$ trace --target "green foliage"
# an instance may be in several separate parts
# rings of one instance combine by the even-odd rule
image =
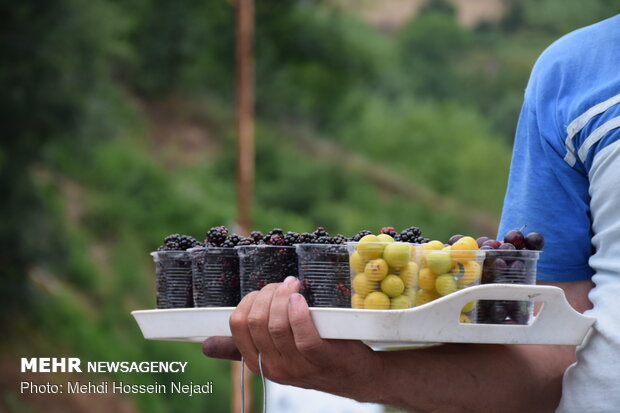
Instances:
[[[30,327],[41,340],[28,342],[8,334],[23,354],[63,353],[92,360],[187,360],[192,368],[183,379],[198,382],[217,378],[218,393],[209,398],[134,396],[141,412],[228,411],[229,364],[203,358],[197,346],[143,341],[129,311],[154,306],[153,263],[149,255],[169,233],[185,233],[201,239],[210,227],[223,224],[233,227],[236,215],[234,117],[234,5],[222,0],[170,2],[151,0],[58,0],[46,3],[29,0],[0,5],[4,19],[0,32],[0,86],[4,92],[0,115],[4,127],[0,147],[0,214],[0,262],[4,286],[0,291],[1,315]],[[594,0],[586,6],[575,0],[513,1],[505,20],[469,31],[459,26],[449,2],[435,0],[396,33],[385,33],[327,2],[265,0],[256,2],[256,171],[253,221],[255,229],[310,231],[322,224],[332,233],[353,234],[362,229],[419,225],[427,237],[445,240],[454,233],[485,235],[468,217],[471,210],[481,211],[494,225],[501,207],[516,119],[529,72],[537,55],[555,38],[569,30],[620,12],[614,0]],[[175,137],[160,137],[158,127],[180,135],[186,125],[206,131],[207,144],[188,154],[162,155]],[[189,114],[182,122],[166,111],[149,113],[149,104],[173,95]],[[15,410],[27,411],[29,406],[2,395]],[[171,375],[152,375],[138,380],[170,382]],[[136,377],[116,375],[112,378],[135,383]]]
[[[462,79],[459,72],[460,62],[472,46],[473,38],[472,33],[460,27],[451,15],[438,12],[424,14],[408,23],[400,32],[400,53],[405,70],[414,90],[422,96],[430,96],[442,99],[458,97]]]

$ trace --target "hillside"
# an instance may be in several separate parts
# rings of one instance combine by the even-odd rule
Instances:
[[[149,254],[171,233],[185,233],[202,240],[211,226],[236,224],[233,7],[226,1],[172,2],[61,1],[53,6],[31,0],[7,11],[0,76],[8,100],[2,104],[5,129],[0,150],[0,187],[3,192],[0,261],[4,280],[0,298],[1,318],[8,328],[0,345],[0,366],[6,371],[0,384],[0,412],[93,412],[93,405],[108,411],[146,412],[229,411],[231,382],[228,363],[204,358],[195,344],[144,341],[129,312],[154,306],[154,265]],[[388,32],[343,9],[312,2],[285,2],[257,1],[256,60],[256,172],[253,227],[264,232],[276,227],[302,232],[324,225],[330,233],[352,235],[363,229],[420,227],[424,236],[444,240],[456,233],[493,236],[497,227],[509,165],[513,133],[528,73],[537,55],[553,38],[575,26],[611,13],[600,0],[585,15],[580,4],[546,0],[542,9],[531,0],[509,10],[498,23],[469,29],[458,22],[454,12],[443,8],[419,9],[417,16]],[[158,395],[88,398],[42,398],[20,395],[14,382],[28,377],[16,371],[19,357],[52,356],[80,357],[86,360],[184,360],[190,363],[184,381],[216,380],[217,392],[210,398]],[[169,374],[116,374],[86,378],[143,382],[169,382],[177,377]],[[561,22],[555,21],[557,7],[565,11]]]

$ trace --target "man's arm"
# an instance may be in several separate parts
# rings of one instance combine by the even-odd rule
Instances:
[[[375,352],[359,341],[323,340],[315,329],[307,304],[299,292],[299,281],[290,278],[281,284],[273,284],[244,298],[231,317],[230,324],[234,339],[216,338],[207,339],[203,346],[205,354],[212,357],[234,358],[238,349],[251,370],[259,374],[258,355],[260,351],[263,370],[266,377],[276,382],[320,390],[366,402],[375,402],[422,412],[478,411],[483,412],[534,412],[553,411],[559,402],[563,372],[575,359],[575,348],[571,346],[452,344],[417,350],[386,352]],[[581,312],[590,307],[587,295],[592,286],[590,280],[551,284],[563,287],[568,300],[575,309]]]

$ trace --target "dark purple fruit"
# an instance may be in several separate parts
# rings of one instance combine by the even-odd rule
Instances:
[[[489,238],[489,237],[484,236],[476,239],[477,244],[479,248],[483,245],[483,243],[490,239]]]
[[[502,258],[497,258],[494,263],[494,269],[496,273],[496,274],[503,273],[507,270],[508,266],[508,265],[505,260],[501,259]]]
[[[504,243],[500,245],[498,249],[503,250],[515,250],[518,248],[513,244],[508,242],[504,242]]]
[[[457,241],[462,238],[463,238],[464,235],[460,234],[455,234],[448,240],[448,244],[451,245],[452,245]]]
[[[524,247],[530,250],[542,250],[544,246],[544,237],[539,233],[535,232],[531,232],[525,237],[524,242]]]
[[[505,235],[504,239],[504,243],[509,243],[513,245],[518,249],[522,249],[524,246],[524,236],[522,232],[518,230],[511,230]]]
[[[494,301],[491,305],[488,311],[488,314],[490,318],[492,323],[496,324],[500,324],[504,322],[508,315],[508,312],[504,304],[504,302],[500,301]]]
[[[500,247],[501,243],[501,242],[494,240],[490,239],[485,241],[482,243],[482,246],[489,246],[493,249],[497,249]]]

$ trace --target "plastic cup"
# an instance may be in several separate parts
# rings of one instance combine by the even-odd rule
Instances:
[[[352,293],[351,298],[351,307],[361,309],[402,309],[414,306],[417,288],[417,283],[421,257],[421,246],[416,244],[397,242],[370,242],[366,243],[348,242],[347,247],[349,255],[349,261]]]
[[[297,244],[296,249],[298,258],[299,278],[302,285],[302,292],[310,307],[328,307],[351,308],[351,281],[348,250],[346,245],[338,244]]]
[[[193,283],[193,298],[195,307],[222,307],[235,306],[239,303],[240,297],[239,262],[237,251],[233,248],[211,247],[197,247],[189,250],[192,263]]]
[[[153,251],[152,254],[156,267],[156,306],[160,309],[193,307],[192,266],[189,252],[185,251]]]
[[[517,284],[532,285],[536,283],[537,262],[540,256],[541,251],[529,250],[509,250],[496,249],[492,250],[485,250],[486,255],[483,266],[482,284]],[[533,314],[533,301],[491,300],[480,300],[478,308],[477,322],[485,324],[517,324],[524,325],[529,323]]]
[[[251,245],[235,247],[239,257],[240,279],[241,298],[253,291],[262,289],[265,285],[276,282],[282,282],[288,276],[298,277],[298,267],[296,249],[294,246]]]

